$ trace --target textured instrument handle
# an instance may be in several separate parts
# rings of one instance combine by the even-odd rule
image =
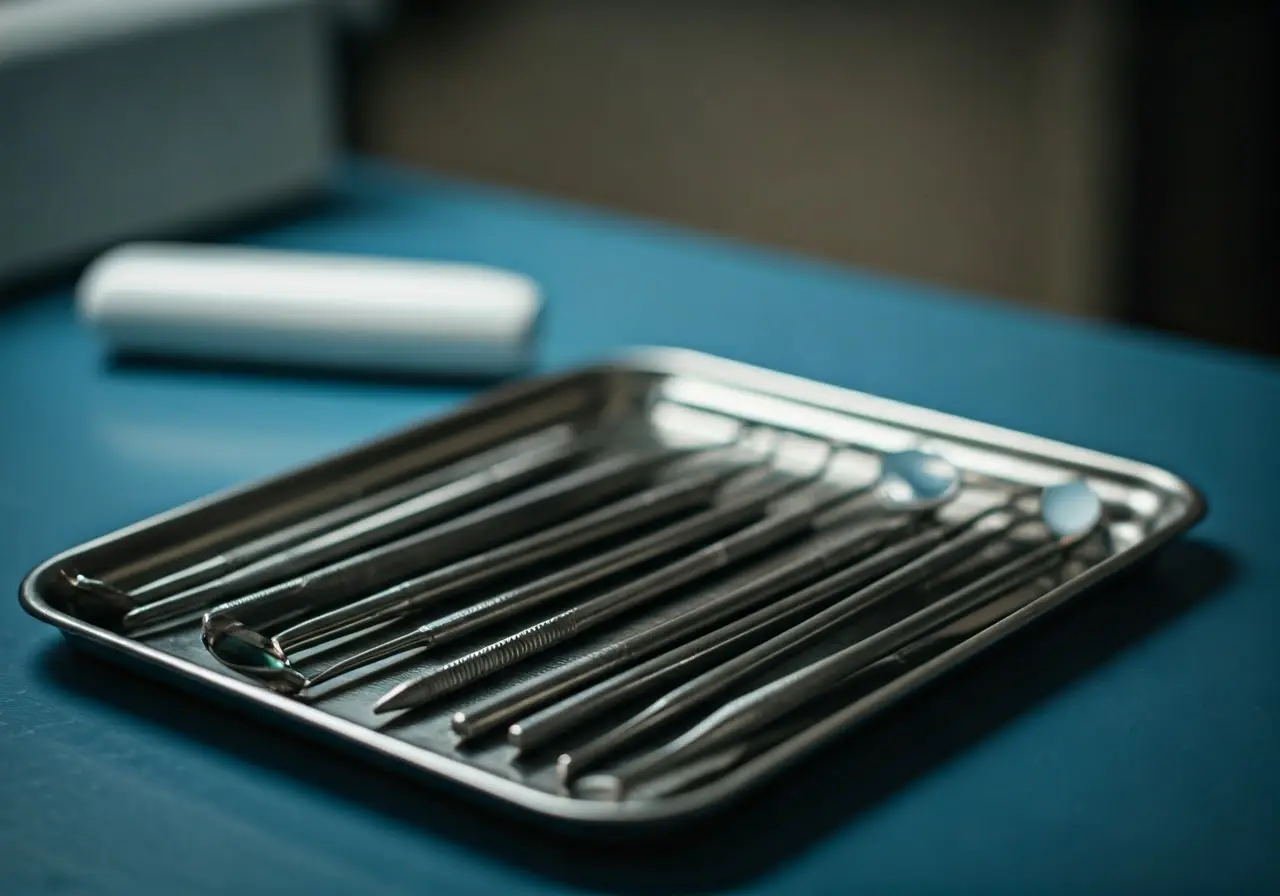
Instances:
[[[543,706],[570,695],[607,677],[632,658],[631,646],[624,641],[607,645],[543,676],[539,676],[465,709],[455,715],[453,726],[456,733],[467,739],[475,737],[516,721]]]
[[[421,678],[416,689],[421,703],[431,700],[502,670],[575,635],[578,630],[578,620],[574,611],[569,610],[454,660]]]

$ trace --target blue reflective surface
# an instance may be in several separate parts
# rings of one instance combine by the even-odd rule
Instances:
[[[231,867],[298,893],[543,893],[621,891],[1138,893],[1265,891],[1279,887],[1280,650],[1280,490],[1267,447],[1280,438],[1280,372],[1274,364],[1182,343],[1024,312],[667,229],[467,185],[355,164],[323,209],[244,237],[258,244],[470,260],[510,266],[536,277],[548,294],[541,366],[550,370],[639,343],[686,346],[1149,461],[1188,476],[1209,495],[1211,516],[1155,565],[990,655],[904,712],[814,759],[743,807],[652,852],[571,843],[356,762],[70,651],[11,598],[23,573],[54,552],[203,494],[299,464],[450,407],[471,389],[107,365],[58,290],[0,309],[0,519],[0,576],[12,591],[0,605],[0,859],[9,893],[57,890],[137,895],[227,893]]]
[[[960,473],[952,463],[939,456],[919,451],[912,450],[892,453],[884,456],[877,491],[887,506],[926,507],[942,503],[958,493],[961,480]]]
[[[1076,538],[1092,530],[1102,518],[1102,505],[1096,493],[1084,482],[1076,481],[1051,486],[1045,489],[1041,498],[1041,514],[1050,531],[1060,538]]]

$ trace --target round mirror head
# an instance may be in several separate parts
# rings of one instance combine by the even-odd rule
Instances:
[[[1075,481],[1046,487],[1041,494],[1041,511],[1044,522],[1057,538],[1074,540],[1086,535],[1098,525],[1102,516],[1102,504],[1096,493],[1083,481]]]
[[[882,459],[881,471],[876,491],[882,504],[893,509],[924,509],[940,505],[951,499],[959,490],[961,478],[958,469],[949,461],[936,455],[915,450],[886,454]]]
[[[207,650],[224,665],[247,676],[255,678],[278,690],[288,693],[295,692],[305,685],[305,678],[295,669],[273,641],[236,622],[225,623],[221,620],[206,620],[202,633],[202,640]]]

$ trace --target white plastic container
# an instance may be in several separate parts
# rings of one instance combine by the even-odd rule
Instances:
[[[541,300],[536,283],[521,274],[481,266],[354,256],[325,255],[228,246],[140,242],[121,246],[104,254],[87,268],[78,285],[79,314],[115,352],[219,361],[359,370],[368,372],[460,376],[501,376],[517,372],[531,364]]]

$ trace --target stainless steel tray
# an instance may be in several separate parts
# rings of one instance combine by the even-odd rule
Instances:
[[[39,566],[21,584],[21,602],[30,614],[59,628],[72,643],[341,746],[498,804],[594,831],[636,832],[683,821],[724,806],[833,738],[845,737],[859,724],[1187,530],[1205,513],[1205,501],[1195,489],[1169,472],[1145,464],[679,349],[646,349],[608,363],[499,388],[451,414],[372,442],[303,469],[197,501],[62,553]],[[887,451],[917,447],[942,455],[968,473],[1002,484],[1042,486],[1082,476],[1108,506],[1103,539],[1051,577],[1039,579],[952,622],[911,653],[911,661],[883,664],[832,692],[829,698],[769,730],[769,736],[719,769],[714,764],[663,792],[611,800],[571,794],[557,782],[551,757],[513,760],[513,748],[496,737],[460,748],[449,727],[452,709],[538,675],[617,637],[643,629],[703,599],[716,585],[684,589],[674,598],[525,662],[437,706],[390,717],[372,715],[370,704],[389,684],[433,668],[494,636],[467,639],[435,655],[408,657],[307,700],[282,695],[224,668],[203,649],[198,622],[132,638],[102,624],[101,607],[65,582],[67,568],[127,588],[367,492],[545,425],[568,420],[590,424],[644,417],[641,439],[681,440],[730,419]],[[933,598],[928,588],[855,619],[794,662],[779,666],[773,676],[875,631]],[[740,576],[769,568],[767,556]]]

